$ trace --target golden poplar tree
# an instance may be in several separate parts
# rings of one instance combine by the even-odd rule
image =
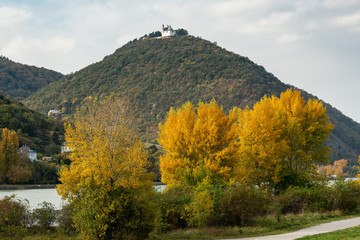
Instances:
[[[6,181],[5,180],[6,173],[9,171],[11,165],[16,165],[18,161],[18,156],[17,152],[19,148],[19,141],[15,131],[10,131],[9,129],[5,128],[2,131],[0,146],[0,182]]]
[[[160,124],[159,142],[167,153],[160,158],[160,167],[162,175],[162,181],[168,184],[169,187],[184,184],[194,186],[203,181],[229,181],[233,176],[234,167],[237,161],[237,140],[236,130],[237,116],[235,110],[226,115],[221,107],[218,106],[214,99],[209,103],[199,102],[198,107],[194,107],[189,101],[180,108],[175,111],[172,107],[164,124]]]
[[[256,103],[252,109],[244,109],[239,115],[240,166],[237,168],[239,180],[255,183],[258,185],[278,189],[283,189],[291,185],[302,185],[308,183],[314,179],[317,175],[315,163],[327,163],[330,153],[330,148],[325,145],[327,139],[333,128],[326,113],[326,109],[319,100],[310,99],[306,102],[299,92],[289,89],[281,94],[280,98],[274,96],[270,97],[265,96],[260,102]]]
[[[114,97],[109,97],[102,101],[94,101],[76,112],[73,123],[67,123],[65,127],[65,136],[68,146],[72,151],[70,157],[72,162],[69,168],[63,167],[60,172],[60,180],[62,184],[57,187],[58,193],[68,200],[74,207],[74,217],[75,223],[85,236],[102,239],[109,238],[121,238],[125,234],[145,233],[144,229],[148,223],[145,223],[147,219],[144,200],[152,190],[151,176],[145,172],[148,165],[147,156],[140,141],[131,126],[132,121],[129,117],[130,113],[124,102]],[[130,210],[134,210],[132,214],[128,214]]]

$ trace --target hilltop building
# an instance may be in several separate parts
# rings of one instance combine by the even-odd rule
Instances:
[[[172,29],[171,25],[167,25],[165,28],[163,24],[162,26],[162,32],[161,30],[162,37],[170,37],[175,36],[176,32]]]

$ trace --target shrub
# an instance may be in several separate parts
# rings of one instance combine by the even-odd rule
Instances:
[[[360,185],[354,182],[346,182],[343,180],[338,180],[331,186],[326,186],[320,185],[309,188],[303,187],[294,187],[288,189],[276,198],[276,202],[279,206],[282,214],[291,213],[296,214],[302,212],[323,212],[337,210],[344,212],[349,212],[357,210],[359,205],[360,189]]]
[[[187,227],[186,214],[186,206],[190,204],[192,199],[191,194],[193,190],[189,188],[185,187],[173,187],[167,189],[162,193],[157,193],[157,212],[155,220],[155,227],[154,231],[157,233],[160,233],[175,229]]]
[[[96,189],[86,192],[82,197],[77,199],[74,203],[73,219],[76,228],[80,230],[84,238],[109,239],[145,239],[152,228],[152,223],[151,221],[153,209],[150,208],[150,204],[147,198],[140,196],[138,192],[124,189],[122,188],[117,188],[119,189],[104,193]]]
[[[224,194],[220,202],[219,213],[219,217],[220,223],[227,225],[238,225],[243,226],[250,223],[254,218],[267,212],[267,198],[264,192],[259,189],[253,187],[247,186],[239,185],[237,186],[231,186],[224,190]]]
[[[33,215],[35,220],[35,224],[40,227],[40,228],[45,230],[49,229],[53,226],[56,221],[56,212],[55,208],[53,204],[46,202],[42,202],[44,203],[39,204],[39,208],[33,210]]]
[[[60,228],[62,228],[65,233],[68,234],[75,232],[74,223],[72,217],[73,212],[72,207],[70,204],[65,204],[59,212],[58,215],[58,223]]]
[[[8,226],[4,228],[3,228],[1,232],[1,237],[3,237],[11,239],[22,239],[27,235],[28,231],[28,230],[26,227],[22,226]]]
[[[196,191],[194,194],[192,202],[185,208],[188,213],[188,217],[187,221],[190,226],[201,227],[206,226],[211,220],[211,216],[213,215],[214,209],[214,204],[212,198],[208,190],[204,190],[202,191]]]
[[[334,204],[335,208],[341,211],[345,212],[349,212],[357,210],[360,202],[359,203],[360,191],[360,185],[354,181],[346,182],[345,183],[344,179],[340,179],[336,181],[335,182],[333,188],[334,188],[335,194],[335,199]]]
[[[28,214],[28,202],[17,198],[13,195],[11,196],[7,196],[0,200],[0,231],[3,231],[5,227],[12,226],[26,226],[27,222]]]
[[[335,210],[334,205],[334,193],[335,195],[334,189],[328,186],[323,186],[319,186],[313,187],[309,189],[307,202],[306,211],[315,212],[326,212]]]

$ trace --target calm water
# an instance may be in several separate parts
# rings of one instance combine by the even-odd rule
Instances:
[[[55,189],[27,189],[25,190],[0,190],[0,199],[1,199],[6,196],[16,195],[17,197],[22,199],[26,199],[29,201],[30,209],[33,209],[38,208],[38,204],[39,204],[45,201],[54,204],[55,208],[57,209],[61,209],[62,207],[66,202],[67,201],[62,200],[60,196],[57,193]],[[158,186],[154,186],[154,190],[157,191],[162,191],[165,189],[165,185],[156,185]]]
[[[22,199],[26,199],[29,201],[30,209],[33,209],[38,208],[38,204],[39,204],[45,201],[54,204],[54,205],[56,209],[61,209],[62,207],[66,202],[67,201],[62,200],[60,196],[57,193],[55,189],[27,189],[25,190],[0,190],[0,199],[1,199],[6,196],[16,195],[17,197]]]

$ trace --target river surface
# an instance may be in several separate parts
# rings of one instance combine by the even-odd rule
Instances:
[[[56,189],[26,189],[22,190],[0,190],[0,199],[2,199],[6,196],[17,195],[15,196],[21,199],[26,199],[29,201],[30,209],[32,210],[39,207],[38,205],[43,202],[47,202],[52,203],[55,207],[57,209],[61,209],[64,204],[66,204],[66,201],[61,199],[60,195],[57,194]],[[154,187],[153,187],[155,191],[162,191],[165,189],[165,185],[154,185]]]
[[[39,207],[38,205],[43,202],[47,202],[52,203],[55,207],[57,209],[61,209],[64,204],[66,204],[66,201],[62,200],[60,196],[60,195],[57,194],[56,189],[24,189],[20,190],[0,190],[0,199],[4,198],[6,196],[17,195],[15,196],[21,199],[26,199],[29,201],[30,209],[34,209]]]

